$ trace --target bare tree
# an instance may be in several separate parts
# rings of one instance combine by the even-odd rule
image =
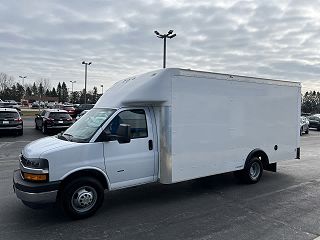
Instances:
[[[50,80],[49,78],[41,78],[37,80],[37,86],[41,86],[39,85],[41,84],[44,90],[44,92],[49,89],[49,90],[51,89],[51,85]]]

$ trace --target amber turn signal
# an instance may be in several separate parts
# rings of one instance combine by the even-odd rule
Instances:
[[[26,173],[22,173],[23,177],[25,180],[34,181],[44,181],[48,180],[48,178],[47,174],[34,174]]]

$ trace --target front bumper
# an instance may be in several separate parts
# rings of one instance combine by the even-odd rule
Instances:
[[[36,203],[41,204],[53,203],[57,201],[56,200],[60,184],[60,181],[55,182],[43,183],[39,183],[29,182],[22,179],[20,170],[15,170],[13,174],[13,185],[14,191],[17,197],[22,200],[26,202]]]

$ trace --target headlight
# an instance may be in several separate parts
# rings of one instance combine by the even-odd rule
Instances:
[[[36,159],[38,158],[31,159],[27,159],[21,155],[20,157],[20,161],[23,166],[27,168],[39,169],[48,170],[49,164],[47,159]]]
[[[46,159],[36,159],[38,158],[31,159],[27,159],[22,155],[20,155],[20,164],[21,174],[23,178],[24,179],[30,181],[38,181],[36,182],[44,181],[48,181],[49,179],[49,167],[48,160]]]

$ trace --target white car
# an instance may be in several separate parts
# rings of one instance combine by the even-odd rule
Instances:
[[[309,121],[306,117],[302,116],[300,118],[300,135],[302,135],[304,133],[308,134],[309,132]]]

